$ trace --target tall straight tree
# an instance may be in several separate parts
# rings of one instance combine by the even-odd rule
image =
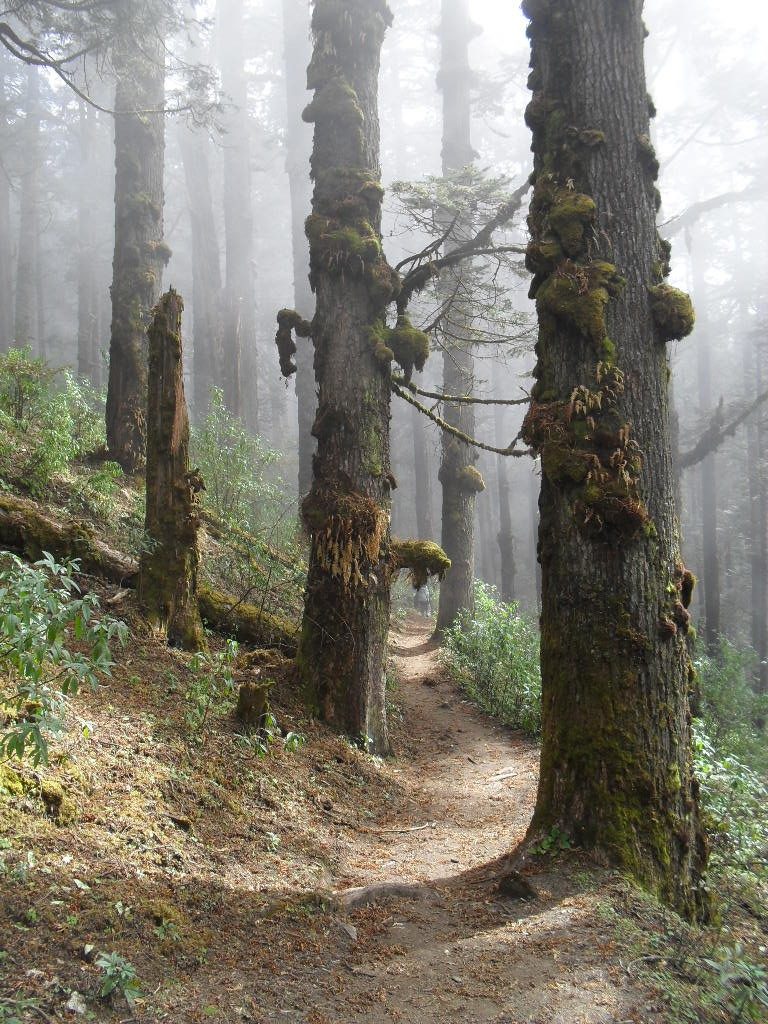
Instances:
[[[243,394],[242,377],[245,366],[255,367],[256,350],[255,304],[253,253],[253,215],[251,185],[251,157],[246,68],[244,0],[219,0],[218,15],[221,79],[228,107],[224,116],[223,163],[225,250],[224,320],[222,380],[225,402],[232,415],[241,416],[255,429],[258,417],[257,381],[255,372],[249,374],[247,397]]]
[[[164,48],[161,36],[149,36],[139,48],[135,40],[123,39],[114,60],[117,76],[115,100],[115,232],[109,372],[106,408],[107,445],[111,455],[128,473],[141,469],[145,460],[146,436],[147,349],[146,326],[160,292],[162,271],[170,253],[163,241],[164,101]]]
[[[306,0],[283,0],[284,58],[287,108],[286,163],[290,190],[295,309],[305,312],[312,308],[313,300],[310,286],[307,242],[304,230],[304,221],[311,193],[307,170],[311,144],[311,129],[300,117],[306,96],[306,79],[304,70],[309,60],[308,30],[309,26],[309,9]],[[317,404],[313,368],[313,353],[309,343],[298,347],[296,355],[296,393],[298,401],[298,446],[299,452],[298,491],[300,498],[307,494],[311,486],[314,443],[311,430]]]
[[[11,194],[11,179],[2,154],[8,151],[7,145],[10,127],[11,101],[11,84],[7,66],[8,60],[4,52],[0,52],[0,141],[2,152],[0,156],[0,353],[8,350],[12,345],[14,332],[13,325],[13,281],[12,266],[13,254],[10,198]]]
[[[301,510],[312,543],[298,664],[307,697],[323,718],[378,753],[388,749],[385,703],[385,654],[389,618],[390,556],[389,515],[391,479],[389,465],[390,362],[396,340],[384,321],[386,307],[396,292],[398,280],[382,254],[380,233],[381,201],[377,91],[381,44],[392,16],[384,0],[317,0],[312,17],[314,49],[307,82],[315,96],[304,112],[304,120],[314,123],[312,213],[307,222],[312,284],[317,297],[313,324],[298,323],[298,332],[313,334],[319,401],[313,432],[318,441],[311,488]],[[282,328],[297,321],[285,310],[279,316]],[[284,365],[293,345],[280,349]]]
[[[79,146],[79,161],[80,179],[85,186],[78,190],[77,205],[78,234],[77,269],[78,323],[77,356],[78,376],[89,379],[97,387],[100,383],[100,357],[97,327],[97,298],[94,253],[95,241],[92,196],[85,184],[94,180],[95,111],[83,101],[79,102],[77,134]]]
[[[475,495],[483,488],[482,478],[474,466],[477,456],[474,448],[451,434],[443,433],[439,479],[442,486],[442,546],[452,563],[452,570],[441,584],[436,629],[437,634],[449,627],[462,610],[472,611],[473,605]],[[438,81],[443,98],[442,174],[454,177],[473,162],[475,154],[470,142],[470,92],[472,77],[468,54],[469,44],[477,29],[470,20],[468,0],[442,0],[440,32],[441,61]],[[446,394],[461,396],[472,394],[474,386],[473,358],[460,301],[451,306],[442,331],[443,359],[443,387]],[[474,434],[475,421],[474,406],[470,403],[445,403],[444,419],[469,437]],[[441,290],[448,295],[454,290],[451,281]],[[468,225],[457,225],[459,236]]]
[[[30,345],[41,355],[45,355],[39,299],[40,223],[40,182],[41,160],[40,134],[41,124],[40,69],[29,65],[26,69],[25,111],[23,131],[23,147],[24,157],[21,172],[19,208],[19,240],[18,245],[14,321],[15,342],[18,346]]]
[[[531,100],[525,115],[533,133],[534,189],[529,218],[531,237],[527,255],[539,321],[536,382],[522,432],[542,461],[539,546],[542,569],[541,659],[543,694],[543,732],[540,781],[531,837],[558,827],[579,844],[618,865],[681,912],[694,917],[706,908],[700,885],[707,854],[692,763],[688,693],[693,675],[686,632],[693,578],[680,561],[669,438],[668,365],[665,342],[691,332],[694,316],[688,296],[662,283],[669,257],[655,229],[657,163],[649,138],[649,108],[643,61],[642,0],[525,0],[532,46]]]

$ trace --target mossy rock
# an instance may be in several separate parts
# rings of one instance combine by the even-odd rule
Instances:
[[[695,324],[695,314],[690,296],[685,292],[665,284],[660,284],[648,289],[651,297],[651,308],[655,324],[660,337],[665,341],[680,340],[690,334]]]
[[[77,806],[66,794],[61,784],[54,780],[46,779],[41,782],[40,795],[46,809],[47,814],[59,825],[64,826],[72,823],[77,818]]]
[[[404,569],[410,570],[411,577],[413,584],[417,588],[424,585],[430,576],[435,576],[442,580],[451,567],[451,560],[439,545],[430,541],[408,540],[402,540],[392,539],[391,552],[393,570],[398,571]]]
[[[25,786],[20,776],[12,769],[4,765],[0,764],[0,796],[7,796],[12,797],[23,796],[25,791]]]

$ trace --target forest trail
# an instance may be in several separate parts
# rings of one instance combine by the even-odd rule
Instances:
[[[659,1020],[647,992],[636,990],[613,956],[612,926],[600,917],[600,900],[564,879],[550,858],[534,879],[539,896],[532,903],[500,897],[485,866],[509,853],[524,835],[534,805],[539,751],[533,743],[491,721],[464,699],[446,673],[426,621],[412,613],[390,636],[398,682],[397,695],[405,728],[396,729],[397,776],[403,796],[395,814],[378,818],[375,827],[357,829],[341,859],[338,895],[351,892],[356,901],[348,912],[337,906],[326,934],[331,943],[323,962],[286,961],[273,994],[284,1006],[269,1010],[263,1020],[284,1019],[320,1024],[389,1024],[406,1020],[425,1024],[627,1024]]]

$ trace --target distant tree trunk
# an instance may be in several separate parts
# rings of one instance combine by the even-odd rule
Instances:
[[[768,693],[768,466],[766,462],[766,445],[768,441],[765,411],[760,409],[753,421],[747,422],[747,444],[748,486],[750,517],[749,548],[751,589],[751,643],[758,656],[758,665],[754,688],[760,693]],[[753,335],[752,343],[744,347],[745,394],[759,394],[765,386],[764,354],[760,347],[765,345],[763,331],[758,331]]]
[[[711,652],[717,652],[721,630],[720,613],[720,597],[721,589],[717,529],[717,482],[716,453],[711,451],[701,463],[702,527],[703,556],[701,582],[703,587],[704,607],[704,625],[703,634],[707,649]],[[689,246],[693,271],[693,292],[695,296],[701,296],[696,335],[698,398],[701,417],[710,417],[714,407],[712,388],[711,353],[711,329],[706,302],[707,288],[703,273],[702,251],[695,244]]]
[[[515,599],[515,568],[514,537],[512,525],[509,477],[510,468],[505,459],[497,458],[497,489],[499,513],[499,531],[497,539],[500,559],[501,595],[503,601],[510,602]],[[504,429],[504,406],[494,406],[495,444],[500,447],[508,443]]]
[[[420,539],[431,540],[436,536],[433,517],[432,470],[433,463],[428,448],[428,436],[425,417],[412,405],[411,410],[411,426],[413,438],[415,482],[415,495],[417,534]]]
[[[226,133],[223,138],[225,259],[224,324],[223,351],[223,387],[225,403],[232,414],[243,418],[255,430],[259,417],[256,373],[250,375],[244,392],[242,374],[247,365],[256,366],[255,296],[253,257],[253,219],[251,185],[250,127],[248,115],[247,80],[245,72],[245,29],[242,0],[219,0],[219,13],[222,87],[230,104],[224,118]]]
[[[25,116],[23,134],[23,160],[19,190],[19,240],[17,252],[17,264],[14,327],[15,341],[18,346],[30,346],[39,354],[43,355],[43,342],[40,334],[38,318],[38,271],[40,236],[39,207],[40,153],[40,73],[37,67],[26,67],[26,79]]]
[[[220,383],[225,372],[222,344],[222,284],[219,248],[211,187],[207,142],[205,136],[183,125],[178,133],[186,184],[190,217],[193,297],[193,412],[196,420],[203,418],[208,408],[210,388]]]
[[[14,306],[12,265],[13,259],[12,234],[10,205],[11,183],[5,162],[0,159],[0,353],[5,352],[12,346],[14,339]],[[6,58],[0,53],[0,132],[0,142],[3,152],[7,152],[7,139],[9,110],[9,98],[5,72]]]
[[[449,434],[443,434],[439,479],[442,486],[442,546],[452,563],[452,569],[441,585],[435,633],[439,634],[452,624],[461,611],[473,612],[474,545],[474,518],[475,496],[485,486],[474,465],[478,456],[473,448]],[[468,57],[469,44],[476,30],[470,19],[467,0],[442,0],[440,33],[441,61],[438,83],[443,95],[443,129],[442,170],[444,176],[454,175],[473,161],[475,155],[470,142],[470,90],[472,78]],[[455,307],[443,332],[443,388],[447,395],[472,395],[474,387],[473,359],[461,310]],[[470,436],[474,434],[474,405],[467,403],[455,404],[445,403],[444,417],[448,423]]]
[[[205,644],[197,597],[197,577],[199,558],[197,537],[199,522],[196,496],[203,483],[189,468],[189,424],[183,382],[182,339],[183,299],[172,288],[159,302],[148,332],[149,348],[147,423],[146,502],[145,530],[151,543],[142,554],[139,575],[139,603],[149,622],[167,635],[169,643],[187,650],[201,650]]]
[[[573,841],[622,868],[686,916],[707,912],[701,881],[708,851],[698,809],[698,782],[693,778],[688,691],[693,673],[686,635],[692,579],[680,562],[670,446],[665,342],[689,334],[694,319],[689,297],[661,283],[669,261],[655,229],[656,161],[649,139],[649,112],[643,61],[642,0],[524,1],[532,44],[531,100],[525,116],[533,131],[535,185],[529,219],[531,235],[527,256],[539,321],[536,380],[522,434],[542,458],[540,550],[543,577],[541,645],[543,724],[540,784],[529,842],[557,827]]]
[[[309,261],[307,240],[304,231],[304,222],[311,192],[308,170],[312,139],[311,128],[300,118],[307,92],[305,68],[310,58],[309,33],[309,10],[306,0],[283,0],[284,63],[287,100],[286,160],[290,191],[295,308],[303,316],[308,316],[314,303],[309,281]],[[298,491],[300,499],[309,492],[312,480],[312,460],[315,444],[311,431],[317,405],[313,364],[313,349],[310,340],[298,345],[295,359],[297,367],[296,390],[298,409]]]
[[[77,282],[78,324],[77,359],[78,377],[90,380],[96,387],[100,382],[100,366],[96,303],[95,260],[94,256],[95,242],[93,226],[93,203],[90,186],[94,179],[93,159],[94,137],[94,111],[82,101],[79,106],[79,159],[81,187],[78,191],[77,211],[78,225]]]
[[[532,529],[533,550],[537,552],[533,567],[533,579],[536,603],[536,609],[539,610],[541,606],[541,593],[542,589],[541,566],[538,557],[539,513],[537,497],[539,488],[537,479],[539,465],[538,459],[534,466],[531,476],[529,495],[530,524]]]
[[[109,372],[106,409],[107,443],[112,458],[130,474],[144,467],[146,441],[147,323],[160,291],[162,270],[171,253],[163,241],[164,116],[161,112],[164,104],[164,52],[158,40],[149,40],[142,54],[122,54],[116,61],[118,75],[115,102],[115,242],[111,291],[112,307]]]
[[[391,15],[384,0],[366,0],[340,5],[333,0],[317,0],[313,14],[314,50],[307,81],[315,94],[303,117],[315,124],[312,166],[315,185],[311,216],[307,221],[312,282],[316,295],[316,311],[312,328],[319,403],[312,434],[319,440],[312,487],[302,506],[304,522],[312,542],[302,632],[297,662],[307,698],[322,718],[375,752],[388,750],[385,696],[385,660],[390,598],[389,477],[390,349],[380,340],[387,330],[382,317],[397,288],[397,279],[382,256],[380,236],[381,199],[377,94],[380,49]]]

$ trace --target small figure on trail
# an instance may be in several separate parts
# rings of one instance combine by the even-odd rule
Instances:
[[[432,613],[431,601],[431,597],[428,585],[424,583],[416,589],[413,600],[415,609],[417,613],[424,617],[431,617]]]

